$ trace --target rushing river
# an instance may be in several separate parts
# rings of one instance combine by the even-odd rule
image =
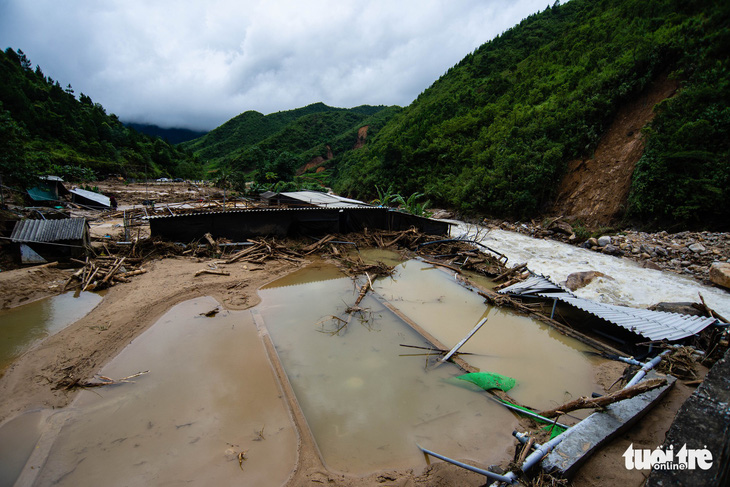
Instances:
[[[585,287],[574,291],[576,295],[604,303],[645,308],[660,302],[699,302],[698,292],[702,294],[707,304],[723,316],[730,316],[730,294],[722,289],[703,285],[690,278],[669,272],[643,268],[633,260],[608,255],[548,239],[539,239],[513,232],[456,222],[456,226],[451,231],[452,235],[474,238],[509,257],[508,266],[526,262],[531,271],[550,277],[554,282],[563,283],[570,273],[582,271],[598,271],[614,279],[598,278]]]

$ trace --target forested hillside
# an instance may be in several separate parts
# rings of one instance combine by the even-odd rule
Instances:
[[[533,15],[464,58],[393,119],[361,149],[345,153],[333,160],[335,190],[354,196],[371,198],[379,187],[393,185],[404,194],[423,190],[432,200],[469,212],[521,218],[533,216],[549,208],[568,161],[590,156],[621,105],[633,100],[658,76],[669,76],[679,82],[678,94],[655,107],[657,115],[645,132],[649,141],[634,173],[627,216],[647,224],[668,222],[691,226],[727,227],[730,220],[730,140],[730,94],[728,60],[730,53],[729,3],[692,0],[574,0]]]
[[[250,178],[262,183],[292,182],[297,171],[311,161],[319,158],[323,161],[353,149],[358,141],[358,130],[364,126],[368,126],[368,134],[375,133],[401,108],[378,106],[363,106],[347,109],[330,107],[322,103],[317,103],[302,108],[265,115],[254,111],[248,111],[234,118],[200,138],[179,145],[192,152],[210,167],[217,168],[230,175],[230,179],[241,183]],[[317,187],[327,181],[328,174],[319,174]]]
[[[88,181],[114,174],[132,177],[157,177],[162,175],[188,177],[200,177],[203,168],[190,155],[158,138],[142,134],[131,128],[125,127],[114,114],[107,114],[104,107],[82,93],[77,98],[70,83],[63,89],[60,82],[45,75],[39,66],[33,68],[31,62],[21,50],[15,51],[9,48],[4,52],[0,51],[0,170],[5,184],[21,187],[32,182],[40,174],[55,174],[74,181]]]

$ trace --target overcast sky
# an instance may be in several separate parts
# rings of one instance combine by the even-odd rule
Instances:
[[[300,107],[320,101],[331,106],[348,108],[364,104],[406,106],[468,53],[533,13],[545,9],[549,0],[359,0],[270,0],[0,0],[0,46],[23,50],[31,61],[64,87],[70,83],[78,96],[82,92],[125,121],[208,130],[249,109],[266,114]]]

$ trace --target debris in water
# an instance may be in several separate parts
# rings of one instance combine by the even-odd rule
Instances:
[[[220,311],[219,307],[217,307],[209,311],[202,313],[200,313],[200,316],[211,317],[215,316]]]
[[[476,372],[474,373],[469,373],[456,377],[458,379],[470,382],[480,387],[485,390],[495,389],[499,389],[506,392],[513,388],[516,383],[515,379],[495,373],[485,372]]]

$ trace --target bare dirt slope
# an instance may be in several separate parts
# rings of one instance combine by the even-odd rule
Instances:
[[[585,224],[595,227],[609,225],[623,214],[629,192],[634,168],[644,150],[645,140],[641,130],[653,119],[655,105],[676,93],[678,82],[662,76],[651,84],[636,100],[621,107],[609,129],[604,135],[594,153],[592,158],[575,160],[568,163],[568,170],[560,185],[557,197],[552,210],[552,214],[578,218]]]

